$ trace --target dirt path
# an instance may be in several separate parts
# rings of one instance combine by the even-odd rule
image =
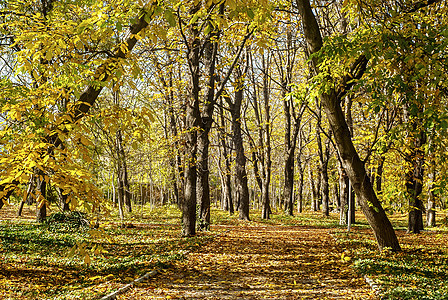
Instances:
[[[230,230],[198,250],[189,254],[187,259],[178,263],[172,268],[125,293],[116,299],[374,299],[372,291],[362,278],[355,274],[350,266],[350,262],[346,262],[341,259],[343,249],[339,248],[326,229],[321,229],[302,227],[268,226],[250,227],[219,227],[219,230]]]

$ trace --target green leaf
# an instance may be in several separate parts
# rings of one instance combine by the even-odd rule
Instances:
[[[197,13],[195,13],[190,20],[188,24],[189,25],[193,24],[194,22],[195,24],[199,17],[199,12]]]
[[[210,25],[207,25],[204,31],[204,34],[207,35],[211,32],[212,28],[213,27],[209,24]]]
[[[175,27],[176,26],[176,22],[175,17],[171,8],[167,8],[164,13],[164,16],[165,18],[168,22],[171,27]]]
[[[253,11],[251,10],[253,9],[248,9],[246,13],[247,13],[247,14],[250,19],[254,19],[254,15],[255,16]]]
[[[118,21],[116,24],[116,29],[119,31],[123,30],[122,29],[122,24]]]

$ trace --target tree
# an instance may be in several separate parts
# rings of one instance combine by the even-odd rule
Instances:
[[[345,83],[341,92],[330,87],[319,95],[321,101],[326,113],[340,154],[346,171],[351,181],[364,213],[375,234],[378,245],[380,249],[387,247],[393,250],[400,250],[399,243],[392,226],[377,198],[366,172],[364,165],[360,159],[351,139],[349,131],[344,115],[340,106],[341,96],[346,93],[349,86]],[[322,74],[319,68],[319,61],[316,55],[323,45],[320,29],[308,0],[298,0],[297,3],[298,10],[302,18],[302,24],[304,35],[307,45],[307,51],[311,57],[310,68],[316,75]],[[362,76],[368,62],[365,56],[361,55],[352,63],[348,79],[353,80]],[[328,81],[328,77],[323,79]]]
[[[31,25],[16,16],[27,16],[29,6],[11,4],[11,10],[7,13],[10,19],[2,25],[2,30],[14,29],[10,34],[14,36],[15,45],[22,49],[17,55],[19,70],[27,80],[36,76],[46,84],[30,87],[26,81],[16,87],[11,80],[6,79],[1,82],[5,87],[2,96],[11,101],[8,105],[15,115],[10,115],[10,120],[27,121],[31,126],[26,127],[23,133],[28,144],[32,141],[34,149],[26,157],[16,154],[28,148],[22,144],[18,144],[13,148],[7,149],[2,153],[5,160],[15,159],[12,168],[2,175],[1,192],[2,206],[4,200],[10,196],[20,183],[29,181],[29,171],[35,167],[40,169],[39,184],[41,203],[45,203],[45,191],[49,180],[66,195],[68,194],[75,207],[76,203],[73,197],[91,199],[95,201],[99,198],[96,188],[89,182],[90,177],[76,161],[73,153],[77,153],[83,158],[88,157],[86,148],[90,143],[81,133],[74,130],[82,126],[79,121],[87,114],[102,90],[111,79],[123,70],[121,64],[133,49],[142,30],[148,26],[148,21],[154,13],[158,4],[150,2],[146,8],[131,6],[127,11],[133,14],[139,11],[136,20],[130,27],[127,36],[117,45],[105,45],[101,39],[110,41],[110,35],[114,33],[109,22],[113,22],[114,26],[123,20],[104,19],[104,12],[110,6],[92,5],[87,10],[98,8],[96,17],[84,19],[80,24],[72,21],[73,14],[67,14],[64,6],[56,5],[46,19],[39,16],[28,19],[36,22]],[[94,24],[103,26],[96,32],[98,39],[97,48],[106,47],[105,52],[91,50],[85,35],[90,35]],[[79,12],[80,16],[85,17],[86,7],[78,3],[72,6],[73,12]],[[70,99],[67,110],[57,111],[61,100]],[[76,140],[75,152],[72,145],[63,142],[67,140]],[[65,37],[75,33],[68,46]],[[94,52],[97,59],[84,61]],[[111,54],[106,57],[97,52]],[[45,12],[49,8],[45,0]],[[84,62],[88,62],[89,68],[85,68]],[[41,105],[32,104],[33,100]],[[34,110],[41,108],[38,114]],[[82,91],[82,86],[88,86]],[[88,50],[84,53],[81,48]]]
[[[244,151],[241,124],[241,108],[244,97],[244,85],[245,75],[247,72],[247,63],[244,71],[239,65],[234,69],[234,77],[235,87],[233,101],[229,95],[225,95],[224,98],[228,104],[232,119],[232,139],[236,154],[235,165],[235,175],[236,193],[237,197],[236,201],[239,212],[239,218],[243,220],[250,220],[249,213],[249,196],[248,181],[246,169],[246,157]]]

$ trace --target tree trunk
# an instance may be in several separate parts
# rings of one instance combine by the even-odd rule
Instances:
[[[200,205],[199,217],[201,230],[209,230],[210,222],[210,203],[209,164],[209,147],[210,143],[209,136],[213,120],[212,118],[215,105],[215,65],[217,53],[217,44],[218,32],[213,30],[204,42],[204,66],[206,70],[206,77],[207,81],[205,89],[206,91],[204,97],[200,127],[201,129],[198,134],[198,187],[197,192]]]
[[[293,216],[293,212],[294,200],[293,196],[294,188],[294,149],[289,148],[291,149],[287,150],[285,162],[285,166],[284,175],[285,176],[284,183],[283,196],[285,204],[285,210],[288,215]]]
[[[433,144],[433,135],[431,134],[428,139],[429,157],[428,156],[429,161],[428,166],[429,164],[429,171],[428,178],[429,182],[428,191],[427,209],[426,220],[426,224],[428,227],[432,227],[436,226],[436,192],[435,194],[437,172],[436,165],[435,156],[432,152]]]
[[[337,209],[339,210],[341,206],[340,197],[339,184],[336,180],[333,185],[334,196],[333,199],[333,210]]]
[[[264,160],[264,175],[262,182],[263,189],[262,190],[262,219],[269,219],[271,214],[270,201],[270,196],[269,191],[271,179],[271,163],[272,165],[271,156],[271,129],[270,106],[269,100],[270,98],[270,81],[269,72],[270,56],[268,55],[266,59],[264,55],[262,59],[263,69],[263,89],[264,111],[264,141],[265,148],[264,155],[265,155]]]
[[[194,23],[191,27],[192,35],[187,57],[190,73],[190,86],[189,97],[186,104],[186,129],[185,162],[185,172],[184,199],[182,207],[182,236],[194,236],[196,233],[196,216],[197,194],[197,147],[198,137],[197,129],[201,124],[199,101],[200,83],[200,53],[201,43],[199,38],[200,34],[198,27]],[[199,10],[199,3],[191,11],[192,15]]]
[[[127,171],[126,156],[123,145],[123,139],[121,130],[119,129],[116,133],[116,146],[118,170],[117,177],[118,181],[119,193],[119,197],[121,197],[121,202],[125,205],[128,212],[132,212],[131,197]]]
[[[355,224],[355,202],[356,196],[354,192],[354,189],[352,188],[350,180],[349,179],[347,187],[348,191],[348,209],[347,218],[348,230],[350,230],[351,224]],[[348,128],[350,132],[350,136],[353,137],[354,135],[354,127],[352,115],[352,109],[353,101],[352,97],[347,96],[349,97],[345,97],[345,115],[347,123]],[[373,182],[372,185],[373,187]]]
[[[378,195],[381,195],[382,193],[382,177],[385,160],[386,159],[385,155],[381,155],[380,157],[380,161],[379,161],[376,173],[376,178],[375,182],[376,184],[376,190]]]
[[[119,215],[121,222],[124,222],[124,186],[122,180],[122,174],[121,165],[119,164],[117,168],[117,193],[116,193],[119,212]]]
[[[58,197],[58,199],[60,203],[62,210],[63,211],[65,212],[70,211],[69,204],[67,201],[68,195],[63,193],[63,190],[57,187],[56,186],[56,190]]]
[[[322,212],[324,216],[329,216],[329,184],[328,169],[328,165],[330,153],[330,140],[328,137],[325,143],[325,150],[323,147],[321,137],[321,116],[319,111],[317,123],[317,139],[319,156],[320,166],[320,174],[321,189],[320,194],[322,201]]]
[[[285,205],[285,210],[288,215],[293,215],[294,197],[294,168],[295,166],[294,159],[297,142],[297,138],[300,128],[300,120],[302,113],[297,116],[296,107],[292,97],[289,95],[291,92],[291,84],[293,80],[293,72],[297,50],[291,29],[288,27],[286,34],[286,45],[280,47],[286,47],[284,55],[281,51],[278,51],[278,57],[276,63],[281,82],[280,82],[283,101],[283,110],[285,118],[285,129],[284,133],[285,147],[285,154],[284,181],[282,201]],[[303,111],[300,107],[299,111]]]
[[[328,160],[327,158],[323,166],[321,175],[322,177],[322,193],[321,191],[322,197],[322,212],[324,216],[329,216],[329,187],[328,166]]]
[[[299,178],[297,196],[297,211],[298,213],[302,213],[303,209],[303,195],[304,175],[304,171],[299,157],[298,160],[298,166]]]
[[[313,172],[311,167],[308,168],[309,174],[310,185],[310,189],[312,196],[312,200],[311,207],[312,211],[318,211],[319,209],[319,198],[318,194],[319,192],[318,188],[315,183],[314,178]]]
[[[231,215],[234,213],[234,208],[232,195],[231,174],[231,168],[230,153],[228,153],[227,138],[226,128],[226,124],[224,116],[224,110],[221,102],[220,105],[220,110],[221,128],[222,130],[220,136],[221,145],[223,150],[222,152],[224,158],[225,168],[223,192],[225,205],[224,206],[225,210],[229,211]]]
[[[19,206],[18,213],[17,211],[17,216],[21,217],[23,209],[25,203],[28,202],[29,202],[30,194],[32,190],[34,187],[34,176],[35,175],[31,176],[26,193],[23,198]]]
[[[423,147],[426,141],[426,136],[423,130],[417,128],[421,125],[421,119],[410,116],[410,114],[407,107],[405,107],[404,117],[406,122],[410,125],[410,130],[408,130],[409,146],[409,150],[405,159],[408,165],[408,169],[405,175],[405,179],[406,193],[409,200],[408,227],[408,233],[414,233],[416,234],[423,230],[423,213],[424,207],[421,195],[423,188],[424,158],[424,152]]]
[[[183,186],[181,181],[180,184],[178,178],[183,178],[183,171],[181,159],[181,156],[179,152],[178,131],[177,128],[176,116],[174,108],[174,97],[173,76],[173,72],[170,68],[168,77],[169,77],[168,84],[162,76],[161,81],[166,87],[165,93],[165,97],[167,101],[169,121],[170,134],[174,142],[172,148],[173,154],[170,159],[171,173],[171,178],[176,205],[180,208],[182,204],[183,190]],[[171,62],[171,58],[169,52],[167,51],[168,60]]]
[[[47,183],[44,178],[42,173],[40,173],[37,179],[37,190],[39,194],[37,204],[36,220],[38,223],[42,223],[46,220],[47,214],[47,206],[46,201],[47,192],[46,194],[47,188]]]
[[[428,194],[427,213],[427,218],[426,223],[428,227],[432,227],[436,226],[436,213],[435,209],[436,197],[434,190],[435,186],[435,181],[436,173],[434,161],[433,159],[432,164],[432,171],[428,176],[430,181]]]
[[[349,183],[350,185],[349,179],[343,167],[339,168],[340,175],[339,179],[340,191],[340,213],[339,224],[342,225],[346,225],[348,220],[348,216],[349,194]]]
[[[230,105],[230,109],[232,117],[232,125],[233,141],[236,153],[235,168],[236,173],[235,182],[238,197],[237,200],[238,202],[239,218],[243,220],[250,220],[249,215],[249,200],[248,182],[246,168],[246,156],[245,158],[241,126],[241,107],[244,95],[244,83],[243,72],[237,68],[236,70],[237,80],[236,78],[237,84],[235,92],[235,98],[234,103]]]
[[[342,94],[331,88],[327,92],[320,95],[321,101],[328,118],[343,165],[351,182],[359,201],[365,216],[374,232],[379,249],[389,248],[394,251],[401,250],[399,243],[394,230],[381,205],[374,191],[364,165],[359,156],[353,144],[343,111],[340,105]],[[309,55],[317,53],[323,45],[319,27],[310,5],[309,0],[297,0],[298,11],[301,16],[304,34],[307,45],[307,50]],[[355,76],[350,77],[351,80],[361,77],[367,64],[367,59],[362,56],[354,63]],[[316,56],[311,59],[311,69],[315,74],[319,74],[318,59]]]

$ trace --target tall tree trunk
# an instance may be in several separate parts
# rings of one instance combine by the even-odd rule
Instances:
[[[225,167],[224,172],[225,170],[224,179],[224,192],[225,210],[229,211],[231,215],[234,213],[234,208],[232,195],[231,174],[231,153],[227,152],[230,151],[227,142],[226,124],[224,116],[224,110],[221,101],[220,106],[221,132],[220,137],[221,145],[223,150],[222,152],[224,160]]]
[[[339,183],[338,181],[335,181],[333,185],[333,191],[334,195],[333,199],[333,209],[337,209],[339,210],[341,205],[340,200]]]
[[[348,207],[347,220],[347,224],[350,226],[355,223],[355,209],[356,211],[355,205],[356,201],[354,189],[351,187],[351,183],[349,179],[347,187],[348,191]],[[349,97],[345,97],[345,116],[347,123],[348,128],[350,132],[350,136],[353,137],[354,135],[354,127],[352,115],[352,109],[353,101],[352,97],[347,96]],[[373,187],[373,182],[372,185]]]
[[[387,247],[394,251],[401,250],[399,243],[394,230],[381,205],[374,191],[364,165],[359,156],[353,144],[343,111],[340,105],[342,94],[331,88],[328,91],[320,95],[321,101],[325,111],[335,139],[342,161],[344,167],[355,191],[365,216],[374,232],[377,242],[379,248],[382,249]],[[297,6],[302,19],[303,30],[307,46],[307,51],[309,55],[317,53],[321,48],[323,44],[319,26],[312,10],[309,0],[296,0]],[[354,62],[353,72],[357,72],[349,79],[352,80],[361,77],[365,70],[367,64],[367,60],[363,55]],[[319,64],[318,59],[315,55],[311,60],[311,70],[316,74],[320,73],[318,66]]]
[[[263,90],[264,112],[264,127],[263,131],[264,135],[264,142],[265,148],[264,155],[264,172],[265,176],[263,177],[262,184],[262,219],[269,219],[271,211],[270,206],[270,196],[269,191],[271,179],[271,163],[272,165],[271,156],[271,128],[270,105],[269,101],[270,99],[270,80],[269,73],[270,55],[268,55],[266,59],[264,55],[262,59],[263,69]]]
[[[206,39],[204,47],[204,62],[206,73],[207,82],[202,111],[200,126],[201,129],[198,134],[198,178],[197,195],[200,206],[199,217],[201,230],[209,230],[210,222],[210,199],[209,170],[209,147],[210,143],[209,136],[213,120],[212,120],[215,103],[215,66],[217,50],[217,43],[212,41],[217,39],[217,32],[213,31],[211,35]]]
[[[126,158],[126,154],[124,148],[123,141],[123,137],[121,129],[118,129],[116,133],[116,154],[117,158],[118,170],[117,176],[118,180],[119,194],[122,198],[122,203],[124,203],[128,212],[132,212],[131,196],[128,178]],[[114,105],[120,106],[120,99],[119,88],[113,94]]]
[[[288,27],[286,34],[286,46],[281,45],[280,47],[285,48],[285,50],[278,49],[278,56],[276,60],[276,64],[280,78],[280,83],[283,102],[283,109],[285,120],[285,133],[284,138],[285,142],[284,179],[282,199],[281,202],[285,204],[285,210],[288,215],[293,215],[294,195],[294,170],[295,164],[294,159],[297,142],[297,138],[300,127],[301,112],[297,117],[296,106],[292,98],[289,94],[291,93],[291,84],[293,80],[293,72],[297,50],[293,36],[292,30]]]
[[[117,198],[116,198],[118,205],[119,215],[121,222],[124,222],[124,189],[122,179],[122,172],[120,163],[117,167],[117,192],[116,194]]]
[[[191,35],[191,44],[187,45],[188,49],[188,57],[187,57],[190,73],[190,86],[189,97],[186,104],[186,127],[185,164],[185,172],[184,199],[182,207],[182,236],[194,236],[196,233],[196,216],[197,194],[197,147],[198,137],[197,129],[201,124],[199,101],[200,83],[200,53],[201,43],[199,37],[200,33],[196,23],[191,26],[192,37]],[[200,3],[192,7],[194,8],[189,12],[193,15],[199,10]]]
[[[326,149],[324,155],[324,160],[322,166],[321,174],[322,188],[321,194],[322,196],[322,212],[324,216],[329,216],[329,181],[328,171],[329,153],[329,143],[326,145]]]
[[[426,137],[425,133],[421,128],[422,121],[420,117],[411,114],[408,104],[404,108],[404,120],[409,126],[407,134],[409,151],[408,150],[405,159],[408,168],[405,174],[405,186],[409,204],[408,223],[408,233],[419,233],[423,228],[423,213],[424,207],[421,195],[423,188],[424,158],[425,153],[423,147],[426,142]],[[416,114],[420,114],[423,112],[421,108]]]
[[[236,154],[235,167],[235,183],[238,197],[237,200],[238,202],[239,218],[243,220],[250,220],[249,215],[249,197],[248,182],[246,168],[246,156],[245,158],[241,126],[241,108],[244,95],[244,74],[238,67],[236,70],[236,83],[234,104],[230,99],[226,97],[229,103],[232,119],[232,125],[233,141]]]
[[[424,153],[422,147],[424,143],[424,133],[420,133],[420,136],[417,136],[409,155],[406,159],[409,165],[409,170],[406,172],[405,177],[406,182],[405,184],[407,193],[409,200],[408,229],[408,233],[419,233],[423,228],[423,202],[420,196],[423,188]]]
[[[319,172],[321,187],[320,192],[320,196],[322,200],[322,212],[324,216],[329,216],[329,188],[328,165],[330,153],[330,140],[328,137],[325,143],[325,149],[323,149],[323,145],[321,137],[322,125],[322,121],[321,110],[319,109],[317,117],[317,122],[316,135],[318,147],[319,161],[320,166],[319,167]]]
[[[197,190],[200,207],[199,217],[202,225],[200,229],[209,230],[210,218],[210,199],[209,170],[209,164],[208,160],[210,143],[209,136],[213,120],[212,118],[216,100],[215,99],[215,81],[216,83],[215,67],[218,47],[217,40],[219,35],[219,31],[213,30],[206,38],[204,42],[204,66],[206,70],[206,90],[203,103],[200,127],[202,127],[198,135],[198,190]],[[221,4],[221,14],[223,7]]]
[[[291,148],[287,150],[285,162],[285,167],[284,174],[285,178],[284,183],[283,196],[285,204],[285,209],[288,215],[293,216],[294,203],[294,199],[293,195],[294,191],[294,153],[295,148]]]
[[[299,156],[298,161],[298,166],[299,178],[297,196],[297,211],[298,213],[302,213],[303,209],[303,196],[304,176],[304,172]]]
[[[170,134],[174,141],[172,149],[173,154],[170,160],[171,172],[171,178],[176,204],[180,209],[182,204],[183,198],[183,187],[182,180],[179,182],[178,178],[183,178],[183,170],[181,158],[179,151],[178,132],[177,127],[176,116],[174,108],[174,98],[173,75],[173,70],[170,68],[168,77],[169,79],[167,84],[165,80],[161,75],[161,81],[166,87],[165,91],[168,109],[169,122]],[[171,62],[171,58],[169,52],[167,51],[168,60]]]
[[[65,212],[70,211],[69,204],[67,201],[68,197],[68,195],[66,194],[64,194],[63,190],[58,187],[56,187],[56,191],[58,196],[58,199],[60,203],[62,210],[63,211]]]
[[[206,37],[201,50],[204,55],[204,66],[206,70],[206,84],[204,98],[202,105],[202,114],[200,114],[200,120],[199,125],[201,130],[198,133],[198,175],[197,196],[200,204],[199,215],[201,222],[201,229],[209,230],[210,220],[210,203],[209,166],[208,157],[210,141],[209,140],[209,135],[213,121],[213,113],[216,102],[228,80],[229,76],[239,59],[240,55],[249,35],[246,35],[235,56],[232,64],[223,79],[219,88],[215,94],[215,85],[217,77],[215,73],[215,66],[217,57],[219,32],[218,30],[212,30]],[[224,13],[224,5],[222,2],[218,8],[221,15]],[[197,29],[193,29],[195,36],[198,32]],[[207,25],[213,27],[212,22]]]

